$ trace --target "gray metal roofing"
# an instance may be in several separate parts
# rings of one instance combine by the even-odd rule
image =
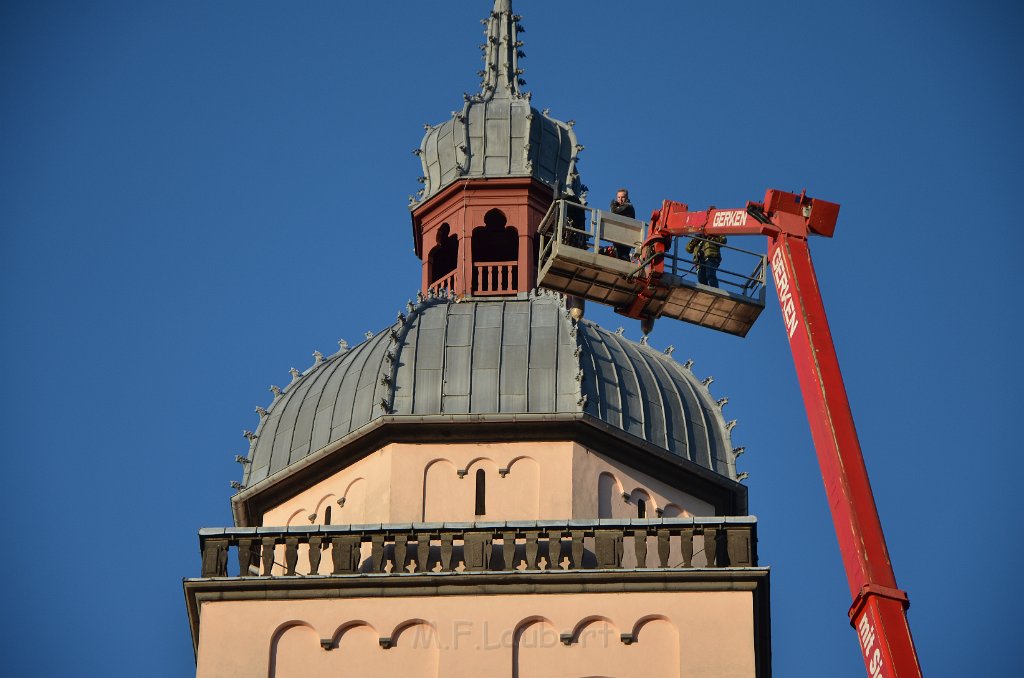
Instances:
[[[561,296],[541,290],[529,298],[454,302],[445,298],[428,298],[410,307],[397,323],[354,347],[318,361],[303,374],[293,373],[293,381],[267,408],[251,441],[244,482],[249,487],[385,415],[585,413],[733,480],[737,477],[728,426],[716,401],[691,371],[667,355],[608,331],[585,319],[576,324],[570,319]]]
[[[512,14],[509,1],[498,0],[486,21],[487,40],[482,46],[485,61],[480,94],[464,95],[463,109],[452,113],[452,118],[436,126],[429,125],[417,152],[423,165],[423,190],[409,205],[413,208],[460,178],[522,177],[532,176],[550,186],[559,194],[567,192],[578,196],[583,190],[576,167],[579,146],[571,123],[561,122],[532,107],[530,94],[519,92],[522,70],[519,65],[521,43],[518,39],[518,17]]]

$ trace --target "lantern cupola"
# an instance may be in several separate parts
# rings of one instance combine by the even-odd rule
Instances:
[[[553,198],[568,196],[583,201],[585,188],[577,171],[577,155],[582,149],[573,130],[573,122],[560,121],[531,106],[531,94],[520,89],[525,86],[521,62],[525,55],[519,34],[523,29],[508,0],[496,0],[488,17],[483,20],[485,41],[480,47],[484,64],[479,93],[463,95],[463,105],[439,125],[429,125],[416,153],[423,164],[422,189],[410,201],[416,255],[423,261],[422,289],[459,296],[515,296],[527,293],[536,283],[536,229]]]

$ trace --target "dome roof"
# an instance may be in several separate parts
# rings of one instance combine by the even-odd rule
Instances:
[[[275,387],[275,400],[266,410],[260,409],[260,424],[252,440],[243,484],[249,487],[387,415],[395,419],[445,415],[539,415],[573,413],[592,418],[735,481],[735,455],[721,407],[691,371],[666,354],[608,331],[585,319],[574,324],[560,295],[540,291],[530,298],[456,302],[432,297],[414,305],[395,324],[358,345],[317,361],[306,373],[293,372],[293,382],[283,391]]]
[[[518,65],[523,54],[518,36],[518,16],[512,14],[509,0],[496,0],[493,10],[485,21],[487,40],[482,46],[485,69],[479,72],[483,79],[480,93],[473,95],[465,94],[462,111],[453,111],[451,119],[435,126],[429,125],[417,152],[422,162],[424,187],[409,206],[415,208],[456,180],[466,178],[533,177],[549,186],[558,194],[567,193],[579,196],[583,190],[576,167],[577,155],[583,147],[578,145],[571,123],[561,122],[532,107],[530,94],[520,92],[522,70]]]

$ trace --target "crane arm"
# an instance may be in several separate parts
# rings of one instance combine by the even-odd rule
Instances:
[[[660,210],[656,210],[652,215],[650,232],[652,238],[664,238],[698,234],[719,235],[759,235],[773,236],[783,233],[804,237],[810,234],[832,237],[838,217],[839,204],[809,197],[805,193],[797,194],[768,189],[763,202],[748,202],[744,208],[721,209],[711,207],[702,211],[690,211],[686,204],[668,200],[664,201]]]
[[[768,257],[829,503],[853,602],[848,615],[858,635],[869,678],[920,678],[921,671],[906,616],[907,595],[897,587],[824,308],[807,241],[809,235],[833,236],[840,205],[798,194],[769,189],[763,202],[748,202],[745,208],[690,211],[686,204],[667,200],[652,216],[650,232],[642,247],[642,270],[635,277],[641,284],[635,302],[621,311],[628,315],[639,314],[652,288],[663,284],[664,255],[674,237],[724,235],[765,235],[768,239]]]
[[[784,234],[805,238],[810,234],[831,237],[834,232],[840,205],[809,197],[804,192],[797,194],[769,189],[763,202],[748,202],[744,208],[721,209],[713,207],[700,211],[690,211],[685,203],[665,200],[661,208],[652,212],[649,233],[640,250],[643,264],[635,277],[642,283],[635,303],[619,311],[634,318],[647,300],[643,285],[657,285],[664,271],[664,259],[661,255],[670,249],[672,240],[677,237],[719,235],[766,235],[770,240]]]
[[[852,625],[857,632],[866,669],[871,678],[920,678],[921,671],[905,611],[909,604],[906,593],[898,589],[859,442],[806,239],[783,233],[769,239],[769,260],[819,463],[853,602],[849,612]]]

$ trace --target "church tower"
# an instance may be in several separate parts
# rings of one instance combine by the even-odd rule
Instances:
[[[519,21],[508,0],[496,0],[486,22],[482,86],[445,122],[428,128],[417,152],[423,165],[422,191],[410,200],[415,249],[422,262],[422,289],[392,323],[362,343],[320,356],[262,407],[232,502],[235,527],[200,529],[201,575],[184,583],[199,678],[234,676],[456,676],[705,678],[770,676],[769,571],[757,564],[756,519],[750,518],[722,405],[684,363],[572,314],[563,296],[536,288],[539,225],[554,198],[583,199],[573,126],[535,109],[521,88]]]

